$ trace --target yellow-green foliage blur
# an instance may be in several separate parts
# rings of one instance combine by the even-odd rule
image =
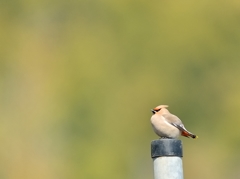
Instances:
[[[216,1],[203,0],[199,1],[185,0],[160,0],[146,1],[122,0],[118,1],[108,0],[59,0],[38,0],[34,1],[22,0],[2,0],[0,4],[0,179],[153,179],[153,169],[150,148],[151,141],[158,138],[153,132],[150,124],[151,108],[161,104],[170,105],[169,110],[181,118],[187,129],[199,136],[197,140],[189,139],[182,137],[184,153],[183,161],[185,179],[213,179],[240,178],[240,172],[240,53],[240,0]]]

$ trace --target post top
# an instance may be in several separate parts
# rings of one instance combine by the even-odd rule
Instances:
[[[181,140],[173,139],[160,139],[156,140],[153,140],[151,143],[151,157],[154,158],[166,156],[174,156],[183,157],[182,146],[182,144]]]

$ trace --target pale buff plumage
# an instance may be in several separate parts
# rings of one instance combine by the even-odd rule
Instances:
[[[152,110],[153,114],[151,118],[151,123],[154,130],[156,134],[162,138],[171,138],[175,139],[179,137],[181,135],[187,137],[197,138],[197,136],[188,131],[187,131],[182,122],[178,117],[172,114],[166,109],[169,106],[165,105],[159,105]]]

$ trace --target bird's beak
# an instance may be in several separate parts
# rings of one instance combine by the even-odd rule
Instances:
[[[152,113],[155,114],[157,112],[155,110],[151,109]]]

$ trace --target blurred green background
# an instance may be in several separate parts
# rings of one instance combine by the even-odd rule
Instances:
[[[188,129],[199,136],[198,140],[182,138],[184,150],[184,171],[185,179],[211,179],[240,178],[240,129],[240,5],[240,1],[236,0],[221,1],[213,0],[192,1],[188,0],[176,1],[162,1],[123,0],[119,1],[105,0],[56,1],[38,0],[34,1],[22,0],[1,0],[0,5],[0,146],[0,179],[7,179],[140,179],[153,178],[152,160],[150,156],[150,142],[158,138],[152,130],[149,120],[151,116],[150,109],[161,104],[168,104],[170,111],[180,117]]]

